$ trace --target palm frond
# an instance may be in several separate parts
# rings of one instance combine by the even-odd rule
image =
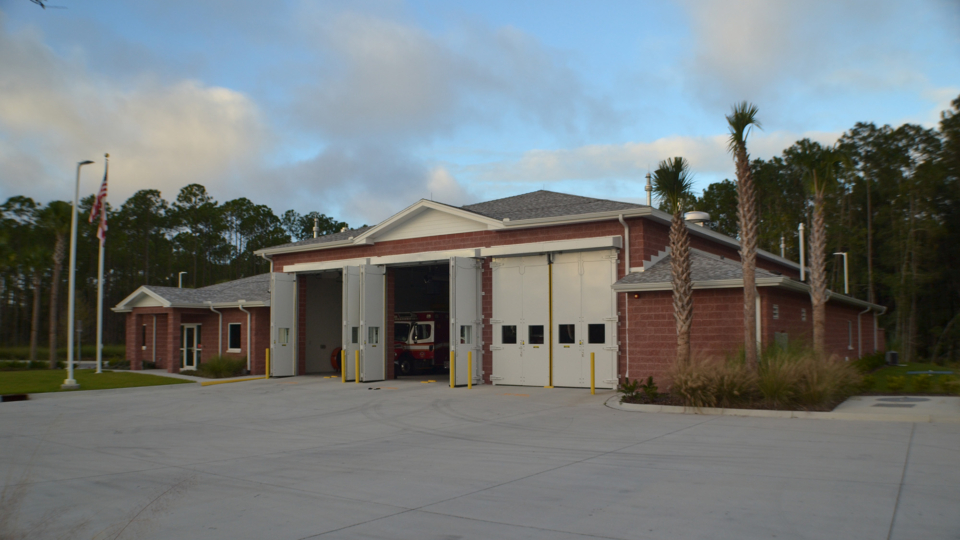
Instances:
[[[734,152],[740,147],[745,145],[751,127],[762,129],[762,126],[757,118],[758,108],[755,104],[744,101],[733,105],[731,114],[726,116],[729,125],[730,135],[728,146],[729,152]]]
[[[672,215],[682,211],[685,206],[694,199],[693,189],[693,174],[690,169],[689,163],[684,157],[674,157],[661,161],[653,175],[652,183],[654,192],[658,198],[667,203],[668,209]]]

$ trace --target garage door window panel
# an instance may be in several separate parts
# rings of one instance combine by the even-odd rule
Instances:
[[[517,344],[517,325],[502,325],[502,344]]]
[[[544,344],[544,340],[545,334],[544,329],[544,325],[531,325],[528,327],[529,339],[529,343],[535,345]]]
[[[558,339],[560,344],[572,344],[576,343],[576,324],[560,324],[558,327]]]
[[[588,343],[593,344],[602,344],[606,342],[605,335],[606,333],[605,324],[602,323],[598,324],[588,324]]]

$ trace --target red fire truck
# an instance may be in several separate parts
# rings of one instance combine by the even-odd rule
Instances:
[[[396,313],[394,325],[394,354],[395,374],[402,376],[410,375],[420,371],[428,371],[449,369],[449,317],[447,312],[423,311],[415,312]]]

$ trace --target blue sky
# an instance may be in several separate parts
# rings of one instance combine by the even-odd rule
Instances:
[[[897,125],[909,122],[935,127],[939,112],[960,94],[960,4],[954,0],[807,2],[720,0],[664,2],[521,2],[377,1],[297,2],[215,1],[113,2],[50,0],[66,9],[42,9],[27,0],[0,0],[0,197],[23,194],[44,200],[69,198],[74,163],[111,153],[111,198],[115,204],[139,189],[158,188],[169,201],[186,183],[203,183],[220,202],[242,195],[282,210],[320,211],[355,224],[377,222],[423,197],[461,205],[541,189],[623,200],[641,200],[643,175],[660,160],[680,154],[691,161],[700,187],[733,175],[732,161],[725,151],[725,115],[734,102],[747,99],[759,105],[763,127],[749,142],[753,156],[769,158],[804,136],[829,144],[858,121]],[[94,192],[100,174],[96,166],[84,177],[83,192]]]

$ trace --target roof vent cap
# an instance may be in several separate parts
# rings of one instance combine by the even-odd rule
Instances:
[[[709,213],[701,211],[691,211],[684,214],[685,221],[698,225],[702,227],[706,222],[710,221],[710,217]]]

